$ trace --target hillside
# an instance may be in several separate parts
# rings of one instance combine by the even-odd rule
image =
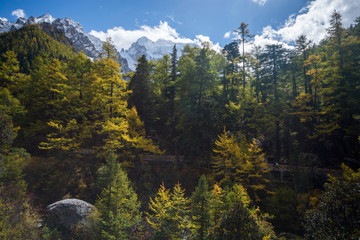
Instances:
[[[54,31],[52,35],[60,41],[58,41],[41,30],[42,28],[41,26],[33,25],[28,25],[30,26],[25,26],[21,29],[0,34],[0,54],[4,53],[10,50],[15,52],[18,57],[17,58],[20,63],[21,72],[28,73],[32,65],[35,58],[39,56],[46,56],[52,58],[56,58],[62,60],[68,60],[76,55],[76,51],[66,40],[61,32]]]

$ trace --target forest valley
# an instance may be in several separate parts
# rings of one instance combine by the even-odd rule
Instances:
[[[327,36],[320,44],[313,44],[304,34],[298,38],[294,47],[290,49],[278,44],[263,47],[255,46],[250,53],[243,48],[251,39],[247,24],[243,23],[235,31],[240,35],[239,39],[226,45],[221,53],[216,52],[207,44],[197,47],[186,46],[179,54],[175,45],[171,54],[155,61],[140,57],[135,72],[122,74],[113,43],[108,39],[99,58],[92,60],[69,45],[61,33],[55,31],[51,36],[41,31],[38,25],[31,25],[0,35],[0,239],[63,239],[61,231],[45,226],[39,229],[38,224],[47,205],[65,198],[78,198],[95,205],[97,209],[87,228],[76,226],[71,235],[75,239],[360,239],[360,170],[360,106],[360,17],[348,28],[343,28],[340,14],[334,10]],[[290,180],[279,182],[268,165],[291,165],[297,170],[291,173]],[[304,168],[342,169],[338,175],[319,176]],[[160,161],[162,155],[173,155],[173,161]],[[152,156],[152,160],[145,160],[145,156]]]

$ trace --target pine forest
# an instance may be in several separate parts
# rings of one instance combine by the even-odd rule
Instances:
[[[158,60],[148,60],[145,55],[138,58],[135,71],[123,73],[112,38],[107,39],[98,58],[92,59],[71,45],[60,31],[45,32],[36,24],[0,34],[0,239],[197,239],[201,240],[240,239],[268,240],[273,239],[317,239],[356,240],[360,238],[360,16],[347,28],[343,27],[341,14],[334,10],[325,38],[318,45],[302,34],[291,48],[278,44],[255,46],[250,50],[244,47],[253,38],[246,23],[242,22],[235,31],[239,38],[229,42],[220,52],[213,50],[207,42],[199,46],[188,45],[180,51],[175,44],[171,53]],[[47,206],[62,199],[79,199],[92,205],[92,213],[83,221],[68,227],[54,225],[46,219]]]

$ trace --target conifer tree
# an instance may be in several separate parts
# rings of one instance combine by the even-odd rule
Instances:
[[[102,239],[130,239],[134,228],[138,226],[141,220],[140,203],[135,192],[132,188],[131,184],[125,172],[121,169],[120,164],[115,162],[114,155],[110,154],[108,160],[107,165],[100,169],[100,173],[99,180],[103,186],[107,186],[103,190],[96,204],[95,204],[100,213],[100,233]]]
[[[269,180],[267,178],[268,167],[261,149],[258,142],[254,140],[253,142],[249,144],[243,139],[242,142],[238,142],[235,137],[224,131],[224,133],[220,135],[218,140],[215,143],[216,147],[212,150],[214,154],[212,162],[215,176],[219,178],[221,183],[228,186],[234,183],[241,183],[247,190],[254,201],[261,201],[269,193],[268,188],[268,184]]]
[[[208,182],[204,174],[200,178],[197,186],[192,194],[191,200],[191,204],[192,220],[194,226],[195,238],[201,240],[208,239],[208,230],[211,225],[211,217],[210,200],[211,193],[209,190]]]
[[[264,62],[264,69],[271,84],[270,85],[271,92],[269,93],[271,101],[270,106],[274,123],[274,128],[273,140],[275,147],[274,156],[277,161],[280,160],[281,154],[281,140],[280,131],[281,109],[281,104],[280,106],[281,101],[279,89],[280,81],[280,74],[283,67],[285,63],[285,56],[284,54],[285,50],[282,45],[272,44],[274,45],[267,45],[265,52],[263,56]]]
[[[227,184],[235,182],[236,173],[236,169],[240,164],[239,162],[243,161],[245,156],[246,146],[240,145],[237,141],[234,136],[224,130],[224,131],[218,138],[215,143],[215,147],[216,146],[213,150],[212,164],[213,166],[215,176],[221,180],[219,181]]]
[[[223,85],[223,94],[225,98],[225,103],[228,103],[229,101],[236,102],[238,95],[239,92],[240,78],[238,74],[239,70],[239,64],[240,56],[239,47],[238,43],[235,41],[231,43],[224,46],[223,53],[224,53],[228,63],[224,70],[224,76],[222,81]]]
[[[128,86],[128,90],[132,91],[130,95],[128,100],[128,104],[130,108],[135,106],[137,110],[141,120],[144,121],[146,134],[150,134],[150,132],[153,127],[154,118],[153,114],[154,108],[153,101],[152,88],[150,80],[150,66],[147,59],[145,55],[142,55],[138,60],[138,62],[135,73],[130,80]]]
[[[159,189],[155,197],[150,199],[149,206],[149,211],[145,214],[147,214],[146,220],[155,231],[155,239],[165,239],[169,234],[169,228],[168,224],[170,219],[169,212],[171,206],[171,202],[170,198],[171,198],[170,190],[165,188],[164,184],[162,184]]]
[[[216,225],[211,230],[209,239],[276,239],[276,236],[270,224],[266,222],[259,209],[250,208],[250,199],[246,192],[245,188],[239,184],[235,184],[232,188],[226,191],[219,189],[222,193],[221,198],[221,212],[215,220]]]
[[[307,54],[310,43],[311,45],[311,41],[309,41],[305,35],[300,35],[296,40],[296,47],[299,52],[302,56],[303,68],[304,88],[305,93],[308,94],[308,93],[311,94],[311,88],[310,83],[308,79],[307,70],[307,66],[305,63],[308,57],[308,54]]]
[[[240,37],[239,41],[242,43],[242,71],[243,79],[242,84],[243,82],[243,87],[245,90],[246,80],[245,78],[246,74],[245,68],[246,68],[245,64],[246,60],[245,53],[245,43],[249,42],[249,38],[250,39],[254,36],[249,34],[248,25],[243,22],[241,24],[234,32],[241,36]]]
[[[189,200],[185,197],[184,193],[184,189],[181,188],[180,184],[175,185],[172,192],[170,194],[170,190],[166,189],[162,183],[154,199],[150,198],[149,207],[149,212],[147,212],[147,216],[146,221],[150,224],[154,231],[154,235],[155,239],[182,239],[187,237],[190,233],[192,227],[189,214]]]

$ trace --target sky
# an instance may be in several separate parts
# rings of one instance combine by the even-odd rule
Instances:
[[[177,42],[200,43],[204,41],[211,41],[215,49],[225,46],[237,37],[232,33],[234,29],[238,28],[242,21],[246,23],[251,34],[255,35],[254,39],[255,44],[262,45],[281,42],[291,44],[299,35],[304,34],[316,43],[325,37],[331,14],[335,9],[342,14],[344,27],[348,27],[360,14],[360,0],[171,0],[63,0],[59,1],[43,0],[0,0],[0,17],[12,21],[16,21],[18,17],[40,16],[47,13],[56,18],[62,18],[69,17],[81,23],[84,30],[104,40],[108,37],[112,38],[117,48],[129,48],[132,42],[143,36],[155,41],[161,38]]]

